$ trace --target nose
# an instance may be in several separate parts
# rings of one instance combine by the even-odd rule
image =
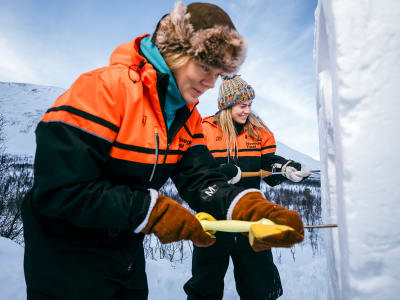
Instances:
[[[251,108],[247,106],[244,108],[244,113],[246,114],[250,114]]]
[[[204,78],[203,79],[201,82],[207,89],[214,88],[216,81],[217,81],[217,77],[213,76],[208,76]]]

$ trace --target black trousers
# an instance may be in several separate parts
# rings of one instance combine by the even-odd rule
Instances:
[[[147,279],[145,269],[145,264],[143,248],[139,249],[132,263],[132,269],[121,274],[91,274],[92,278],[87,278],[91,283],[95,283],[91,294],[88,290],[85,280],[79,279],[78,280],[79,274],[70,274],[71,276],[70,281],[76,279],[75,286],[71,292],[71,289],[67,292],[70,296],[65,297],[62,293],[62,289],[60,289],[60,293],[58,296],[54,295],[56,293],[45,290],[39,290],[28,285],[27,292],[27,300],[58,300],[62,299],[77,300],[132,300],[146,300],[148,297]],[[71,288],[71,283],[68,284]]]
[[[71,265],[75,264],[81,266],[78,268],[65,268],[55,272],[53,277],[57,280],[48,278],[39,284],[33,284],[27,280],[27,300],[133,300],[148,300],[148,291],[147,278],[145,270],[145,264],[144,251],[141,244],[136,251],[131,252],[135,254],[127,259],[123,258],[125,252],[115,249],[115,256],[121,255],[122,261],[128,261],[132,262],[125,268],[121,268],[119,256],[112,264],[98,261],[98,268],[92,268],[91,264],[85,267],[85,260],[78,254],[73,257],[66,257],[65,260],[74,260],[64,265]]]
[[[48,217],[38,213],[31,207],[31,201],[24,201],[21,209],[23,221],[25,246],[24,259],[24,270],[28,300],[146,300],[148,296],[148,291],[143,244],[144,234],[133,234],[132,230],[116,231],[84,228],[78,227],[68,222]]]
[[[279,273],[273,261],[271,250],[256,252],[251,248],[247,237],[241,234],[216,232],[216,242],[213,246],[204,248],[194,247],[192,262],[192,277],[184,286],[184,290],[188,296],[187,300],[219,300],[223,298],[224,283],[224,279],[229,263],[229,259],[231,256],[234,266],[234,275],[236,284],[236,288],[241,300],[272,300],[276,299],[282,295],[282,288]]]

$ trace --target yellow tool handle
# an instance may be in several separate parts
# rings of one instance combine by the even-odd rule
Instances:
[[[250,226],[250,222],[241,221],[237,220],[225,221],[212,221],[202,220],[200,222],[202,226],[205,231],[214,231],[235,232],[249,232]]]
[[[284,225],[280,225],[276,224],[270,220],[264,218],[260,220],[255,222],[235,220],[223,220],[217,221],[213,216],[205,212],[201,212],[195,215],[200,222],[203,229],[206,233],[215,238],[214,234],[218,231],[229,232],[249,232],[249,242],[253,247],[255,239],[264,239],[270,236],[279,235],[285,232],[290,231],[294,231],[294,229],[288,226]]]
[[[260,221],[254,222],[235,220],[222,220],[218,221],[200,220],[200,222],[202,226],[205,231],[212,231],[235,232],[249,232],[250,230],[250,226],[254,224],[274,225],[275,223],[267,219],[261,219]]]

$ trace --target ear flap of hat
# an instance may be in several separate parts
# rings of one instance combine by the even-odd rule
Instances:
[[[156,44],[156,33],[157,33],[160,26],[161,21],[170,14],[165,14],[159,21],[157,24],[156,28],[154,32],[151,37],[151,42],[154,44]]]

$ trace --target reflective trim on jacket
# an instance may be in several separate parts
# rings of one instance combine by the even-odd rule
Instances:
[[[242,132],[236,137],[237,149],[237,159],[231,152],[229,160],[226,142],[221,128],[217,125],[213,116],[210,116],[203,119],[202,123],[205,141],[208,149],[220,164],[227,163],[233,163],[238,165],[243,172],[253,172],[258,171],[261,169],[271,171],[271,165],[276,162],[280,162],[286,159],[275,154],[276,148],[276,142],[273,133],[268,130],[257,129],[261,140],[256,140],[250,137],[245,127]],[[237,185],[249,188],[260,188],[260,179],[256,177],[252,178],[242,178]],[[272,186],[280,183],[286,179],[280,175],[274,175],[269,178],[267,177],[265,181]]]

